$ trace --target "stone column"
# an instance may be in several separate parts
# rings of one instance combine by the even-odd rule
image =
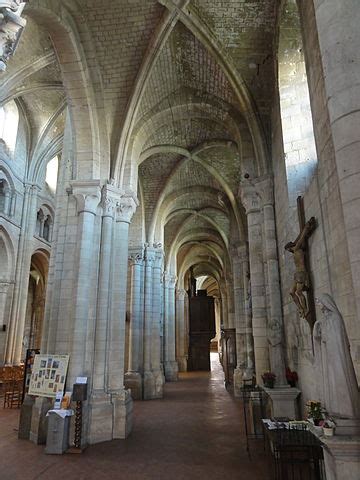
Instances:
[[[228,302],[226,289],[224,285],[220,285],[221,297],[221,311],[222,315],[221,326],[223,328],[229,328],[228,313]]]
[[[241,199],[246,211],[248,227],[249,252],[251,283],[252,311],[252,319],[256,375],[257,383],[262,384],[261,376],[264,372],[269,370],[269,358],[267,334],[267,323],[266,300],[265,281],[263,261],[262,222],[262,218],[260,206],[260,199],[256,192],[255,188],[246,181],[240,186],[240,193]]]
[[[110,279],[112,259],[112,242],[115,214],[115,209],[118,198],[118,191],[112,186],[108,184],[103,187],[102,192],[102,218],[101,245],[99,263],[99,275],[97,305],[97,316],[95,332],[95,343],[92,394],[89,402],[90,406],[89,439],[89,443],[96,443],[104,441],[108,441],[112,439],[112,414],[113,410],[111,402],[111,396],[106,390],[107,333],[108,333],[110,289]]]
[[[163,394],[163,387],[165,382],[164,373],[161,364],[161,333],[160,331],[161,327],[162,305],[162,277],[164,254],[161,244],[154,244],[153,246],[155,253],[155,259],[152,272],[152,281],[153,285],[152,292],[152,338],[151,361],[151,366],[154,378],[156,391],[155,392],[156,398],[162,398]]]
[[[178,365],[178,370],[182,372],[187,371],[187,363],[188,353],[186,347],[186,340],[185,338],[187,334],[186,330],[185,319],[185,298],[187,294],[184,289],[176,290],[176,358]]]
[[[244,374],[246,367],[246,354],[245,319],[244,285],[243,284],[243,249],[246,255],[246,246],[242,246],[237,248],[233,248],[231,254],[233,266],[234,303],[235,311],[236,344],[237,360],[237,365],[234,374],[234,393],[237,397],[241,394],[240,389],[242,387]]]
[[[175,355],[175,344],[176,340],[175,335],[175,291],[176,277],[170,274],[165,274],[165,323],[164,321],[165,328],[165,361],[164,365],[165,371],[165,377],[166,381],[177,381],[178,377],[178,367]]]
[[[145,257],[144,295],[144,366],[143,389],[143,396],[145,400],[150,399],[157,398],[156,396],[155,381],[151,366],[152,336],[153,306],[152,308],[153,294],[152,290],[153,286],[153,277],[152,275],[153,265],[155,261],[155,251],[146,244]]]
[[[10,283],[6,282],[0,282],[0,330],[2,330],[2,326],[4,325],[5,315],[6,302],[7,298],[8,290]]]
[[[15,274],[15,281],[12,308],[9,325],[9,331],[6,352],[6,363],[17,364],[21,362],[23,336],[25,323],[29,276],[32,252],[32,238],[35,233],[37,196],[40,187],[33,185],[25,185],[22,220],[21,221],[21,228],[22,234],[20,237]]]
[[[125,375],[125,386],[131,390],[132,399],[142,399],[142,376],[141,372],[142,368],[143,329],[143,321],[141,304],[142,300],[142,284],[143,254],[143,249],[132,249],[129,253],[129,260],[131,279],[130,321],[129,342],[129,362],[128,371]]]
[[[227,328],[235,328],[235,321],[234,300],[234,294],[233,279],[228,276],[226,279],[225,283],[227,295],[227,308],[228,324]]]
[[[254,347],[252,323],[252,307],[251,292],[250,269],[249,262],[248,249],[242,248],[241,250],[242,272],[243,276],[244,294],[245,325],[246,349],[246,368],[244,374],[244,379],[250,379],[253,377],[255,370]]]
[[[130,392],[124,388],[125,340],[126,297],[128,264],[128,239],[129,225],[138,203],[135,195],[131,192],[121,193],[116,206],[116,220],[114,228],[113,242],[111,287],[110,300],[110,317],[107,340],[107,390],[111,395],[111,399],[113,406],[113,438],[126,438],[131,431],[132,423],[132,403]]]
[[[78,251],[72,299],[73,303],[72,328],[71,335],[70,360],[67,381],[69,386],[73,384],[77,376],[86,376],[90,377],[92,373],[91,368],[93,366],[86,361],[86,353],[90,346],[87,345],[89,306],[89,296],[91,291],[94,253],[94,228],[95,218],[100,201],[101,195],[100,185],[98,181],[72,181],[72,191],[77,203],[78,224],[77,231],[77,251]]]
[[[279,268],[277,250],[277,244],[275,220],[274,206],[273,183],[271,178],[268,177],[256,182],[256,187],[260,196],[262,201],[264,222],[265,240],[264,258],[266,262],[270,312],[267,330],[267,334],[269,345],[269,354],[271,371],[276,374],[276,386],[288,386],[286,379],[285,372],[283,326],[282,306],[280,288]]]

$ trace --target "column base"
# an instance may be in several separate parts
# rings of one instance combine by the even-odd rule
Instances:
[[[180,372],[186,372],[187,370],[187,356],[182,356],[184,357],[179,357],[177,358],[178,370]]]
[[[162,373],[159,369],[159,371],[150,371],[144,372],[143,383],[143,396],[144,400],[147,400],[163,398],[163,392],[164,378]]]
[[[24,400],[23,404],[21,406],[20,415],[19,426],[18,439],[30,439],[31,422],[32,416],[32,412],[35,401],[35,397],[26,394]]]
[[[335,415],[331,415],[336,425],[335,433],[339,436],[356,436],[360,437],[360,418],[340,418]]]
[[[138,372],[127,372],[124,377],[124,384],[126,389],[130,389],[133,400],[142,400],[143,396],[142,382],[143,383],[141,374]]]
[[[359,478],[360,466],[360,436],[350,437],[337,436],[336,429],[334,437],[321,437],[321,441],[323,445],[325,467],[327,480],[356,480]]]
[[[244,370],[241,368],[237,368],[234,370],[233,379],[233,387],[234,395],[235,397],[239,397],[242,395],[241,390],[243,386],[244,374]]]
[[[111,400],[113,407],[113,439],[124,439],[128,437],[132,430],[133,418],[133,402],[131,396],[130,391],[125,389],[121,392],[117,393],[113,393],[111,396]]]
[[[165,380],[169,382],[177,381],[178,379],[178,365],[176,361],[165,362],[164,368],[165,370]]]
[[[270,388],[262,387],[265,392],[267,393],[271,400],[272,414],[273,417],[287,417],[291,419],[296,419],[297,417],[296,399],[300,393],[300,389],[285,386],[277,387],[272,389]]]
[[[38,444],[45,444],[47,435],[47,419],[46,415],[48,411],[52,408],[53,404],[53,400],[49,398],[41,397],[36,397],[32,410],[31,423],[29,438],[33,443]]]
[[[103,391],[98,393],[94,392],[93,393],[89,401],[89,409],[88,444],[94,444],[114,439],[112,435],[113,423],[112,419],[113,413],[113,407],[111,403],[111,396]]]
[[[251,368],[246,368],[243,374],[243,380],[251,380],[255,375],[254,368],[250,367]]]

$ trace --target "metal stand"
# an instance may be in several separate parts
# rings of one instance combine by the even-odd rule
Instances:
[[[263,447],[265,451],[265,441],[264,426],[262,420],[265,416],[266,398],[267,396],[264,390],[254,385],[244,385],[241,389],[241,396],[243,403],[244,422],[246,438],[246,449],[250,458],[250,447],[249,440],[258,439],[263,439]]]
[[[82,453],[83,451],[81,444],[82,428],[82,401],[76,401],[75,418],[75,425],[74,442],[74,446],[69,449],[67,453]]]

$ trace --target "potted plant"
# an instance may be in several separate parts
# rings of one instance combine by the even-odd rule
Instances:
[[[308,420],[316,426],[319,426],[321,421],[324,420],[323,410],[321,406],[321,402],[312,400],[309,400],[306,405],[307,407],[307,412]]]
[[[274,388],[274,384],[275,382],[276,376],[274,373],[270,372],[264,372],[262,376],[263,382],[264,382],[264,386],[268,388]]]
[[[331,418],[326,418],[322,423],[323,432],[325,436],[333,436],[334,434],[336,424],[334,422]]]
[[[291,371],[291,370],[288,366],[286,369],[286,378],[288,383],[291,387],[295,387],[298,380],[298,375],[296,371]]]

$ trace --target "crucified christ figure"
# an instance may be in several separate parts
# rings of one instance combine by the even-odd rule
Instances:
[[[306,252],[307,240],[316,228],[316,222],[314,217],[311,217],[309,221],[305,223],[305,224],[294,242],[290,242],[285,245],[285,249],[294,254],[294,262],[296,267],[296,271],[294,275],[294,282],[290,292],[290,294],[294,301],[302,318],[306,319],[309,312],[308,304],[304,292],[309,290],[309,276],[306,267],[305,256]]]

